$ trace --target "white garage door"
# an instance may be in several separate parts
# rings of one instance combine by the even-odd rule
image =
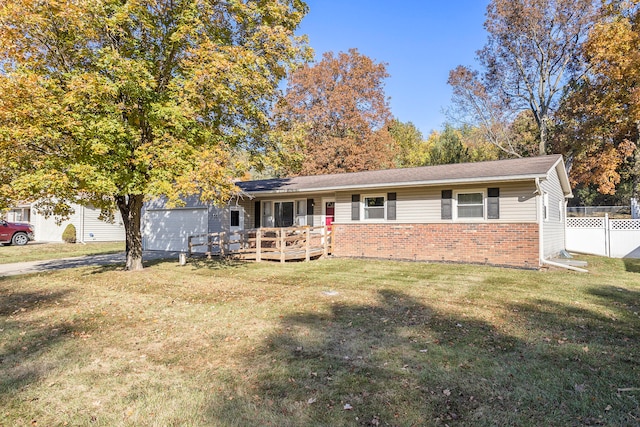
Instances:
[[[149,250],[182,251],[186,252],[188,249],[188,237],[194,235],[208,233],[207,218],[207,208],[201,208],[199,209],[150,210],[145,213],[143,221],[143,241],[144,249]]]

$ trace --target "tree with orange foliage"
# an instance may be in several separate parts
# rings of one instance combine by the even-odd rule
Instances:
[[[640,11],[637,1],[616,1],[605,4],[605,19],[594,26],[585,45],[583,55],[590,65],[590,72],[576,83],[573,91],[564,99],[559,118],[562,124],[558,140],[558,150],[573,158],[573,165],[570,176],[574,185],[594,185],[601,194],[614,194],[622,179],[630,179],[633,183],[633,191],[637,196],[640,173],[640,162],[638,146],[640,135]]]
[[[392,119],[387,97],[384,91],[384,79],[388,77],[385,64],[379,63],[351,48],[347,53],[325,53],[319,63],[303,65],[290,76],[285,97],[279,103],[276,110],[278,127],[288,129],[304,128],[303,142],[298,148],[303,157],[295,168],[285,166],[285,173],[304,175],[374,170],[393,166],[394,155],[393,148],[395,142],[388,130],[387,124]]]

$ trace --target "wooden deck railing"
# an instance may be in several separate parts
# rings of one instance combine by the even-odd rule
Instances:
[[[273,228],[263,228],[203,234],[188,237],[188,255],[192,256],[194,248],[206,246],[208,250],[204,253],[209,257],[213,255],[228,256],[260,262],[264,260],[278,260],[282,262],[289,260],[303,260],[308,261],[312,258],[330,254],[332,249],[331,242],[331,233],[327,226],[312,227],[307,226],[303,227]]]

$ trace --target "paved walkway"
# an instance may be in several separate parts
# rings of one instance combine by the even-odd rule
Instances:
[[[0,276],[9,276],[72,268],[92,266],[124,265],[126,258],[124,252],[114,254],[92,255],[77,257],[60,259],[25,262],[6,264],[0,264]],[[178,252],[150,251],[143,252],[143,261],[166,259],[174,259],[178,262]]]

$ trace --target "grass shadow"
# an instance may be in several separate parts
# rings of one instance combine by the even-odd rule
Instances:
[[[266,338],[257,356],[249,356],[237,362],[246,364],[247,373],[261,366],[252,381],[252,395],[239,394],[233,383],[209,403],[208,418],[215,425],[333,425],[580,425],[611,416],[603,422],[614,424],[629,422],[632,418],[617,419],[592,402],[603,397],[590,394],[589,384],[603,379],[605,364],[598,361],[603,355],[584,353],[584,343],[569,345],[552,340],[524,339],[511,335],[495,325],[477,319],[455,315],[424,304],[401,292],[382,290],[377,304],[333,304],[329,313],[304,311],[285,316],[278,330]],[[546,314],[537,312],[532,318],[531,329],[545,329],[544,323],[536,324],[535,320]],[[627,404],[622,414],[640,413],[640,408]],[[580,326],[568,324],[567,329],[576,333]],[[228,413],[235,413],[233,422],[226,422]],[[584,414],[580,419],[574,418],[576,413]],[[545,335],[545,331],[536,331],[536,335]]]
[[[24,316],[32,310],[38,310],[48,307],[58,306],[71,291],[65,290],[53,292],[15,292],[7,288],[1,288],[0,293],[0,318],[2,322],[0,333],[3,337],[0,347],[0,398],[4,395],[9,395],[45,377],[51,369],[57,368],[58,362],[42,362],[41,356],[76,333],[76,328],[72,323],[65,321],[53,323],[45,323],[25,320]]]

